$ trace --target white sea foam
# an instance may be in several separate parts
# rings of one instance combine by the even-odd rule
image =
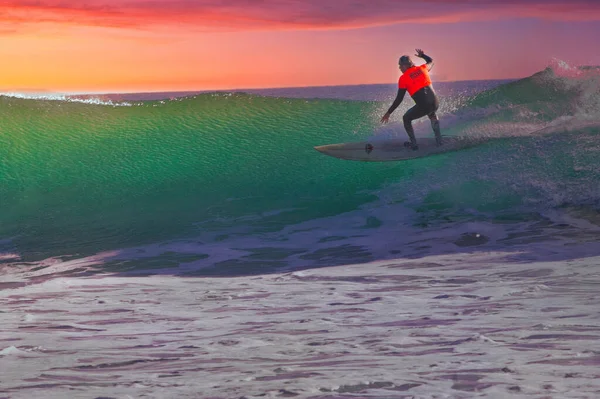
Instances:
[[[5,92],[1,92],[0,96],[13,97],[11,98],[30,99],[41,100],[60,101],[81,103],[99,105],[104,105],[116,107],[124,106],[127,107],[133,106],[133,104],[129,102],[117,102],[112,100],[94,96],[76,96],[64,94],[50,93],[43,93],[39,94],[33,93]]]
[[[157,398],[274,398],[285,397],[312,398],[386,397],[447,398],[538,398],[593,397],[600,389],[598,374],[600,354],[593,345],[600,337],[597,292],[600,256],[586,257],[593,247],[571,247],[572,259],[560,254],[505,252],[460,253],[411,259],[399,259],[245,278],[195,278],[160,276],[137,278],[102,275],[85,278],[54,278],[0,290],[2,305],[0,343],[0,394],[14,398],[152,397]]]

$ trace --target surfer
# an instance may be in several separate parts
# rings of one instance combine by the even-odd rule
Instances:
[[[431,122],[432,127],[434,131],[437,145],[442,145],[442,139],[439,122],[436,113],[439,107],[439,101],[433,89],[429,73],[433,65],[433,59],[425,54],[422,49],[416,49],[417,56],[425,60],[427,63],[416,67],[408,55],[401,56],[399,60],[399,67],[403,75],[399,78],[397,95],[393,103],[381,119],[381,123],[387,123],[391,115],[403,100],[406,92],[412,97],[416,104],[405,113],[403,117],[403,121],[405,129],[409,137],[410,141],[404,143],[405,146],[410,147],[414,150],[418,149],[417,143],[412,125],[412,121],[418,119],[427,115]]]

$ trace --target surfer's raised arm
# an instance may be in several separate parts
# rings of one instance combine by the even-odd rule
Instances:
[[[415,55],[425,60],[427,66],[430,71],[434,64],[433,63],[433,59],[429,56],[424,53],[422,49],[416,49],[417,54]]]

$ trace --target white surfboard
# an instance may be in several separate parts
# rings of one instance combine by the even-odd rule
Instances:
[[[318,146],[314,147],[317,151],[333,157],[347,160],[380,162],[383,161],[391,161],[406,160],[429,156],[436,154],[459,150],[475,146],[489,140],[489,138],[472,138],[456,136],[457,137],[444,137],[442,146],[437,146],[435,138],[418,138],[417,142],[419,149],[414,150],[403,145],[406,140],[396,139],[392,139],[358,142],[334,144]]]

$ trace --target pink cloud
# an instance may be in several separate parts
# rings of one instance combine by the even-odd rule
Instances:
[[[158,25],[175,26],[184,26],[188,29],[237,31],[263,29],[271,30],[284,29],[340,29],[413,22],[422,23],[468,21],[520,17],[534,17],[557,20],[600,21],[600,0],[425,0],[421,1],[393,0],[303,0],[105,0],[81,0],[77,3],[63,0],[5,0],[0,11],[0,23],[4,24],[3,32],[10,32],[23,26],[40,23],[55,23],[85,26],[97,26],[131,28],[151,28]]]

